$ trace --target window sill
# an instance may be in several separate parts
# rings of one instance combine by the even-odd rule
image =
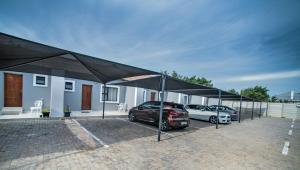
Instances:
[[[105,101],[105,103],[118,104],[120,103],[117,101]],[[103,101],[100,101],[100,103],[103,103]]]
[[[46,85],[41,85],[35,84],[32,86],[37,87],[49,87]]]

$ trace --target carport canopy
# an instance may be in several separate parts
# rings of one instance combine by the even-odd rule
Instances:
[[[165,90],[168,91],[186,94],[189,95],[193,95],[206,97],[211,98],[217,98],[219,99],[218,106],[220,106],[220,103],[221,99],[224,100],[239,100],[240,102],[240,108],[241,110],[241,106],[242,100],[250,101],[254,101],[252,99],[239,95],[231,93],[215,88],[208,87],[201,85],[189,83],[182,80],[176,79],[166,75],[161,75],[163,76],[148,76],[140,78],[141,77],[135,78],[128,78],[123,80],[123,82],[117,82],[112,84],[119,85],[137,87],[156,90],[164,92]],[[158,134],[158,141],[160,141],[160,128],[162,116],[163,104],[164,97],[161,98],[160,117],[159,121],[160,119]],[[219,110],[217,110],[217,117],[219,117]],[[217,120],[216,127],[218,130],[218,122]],[[240,121],[240,113],[239,116],[239,123]],[[164,93],[162,93],[163,97]]]
[[[223,100],[240,100],[242,99],[244,101],[252,101],[253,99],[243,96],[235,94],[229,92],[214,88],[215,89],[187,89],[177,90],[173,90],[173,92],[182,93],[189,95],[204,96],[202,97],[213,98],[219,98],[219,90],[221,94],[220,98]]]
[[[31,41],[6,34],[0,32],[0,70],[33,73],[64,77],[87,80],[98,82],[105,84],[108,82],[119,79],[129,77],[145,75],[158,74],[157,72],[131,66],[93,57],[75,52],[54,47]]]
[[[154,90],[161,91],[162,78],[160,75],[156,75],[154,76],[150,76],[136,77],[126,78],[122,80],[124,81],[118,82],[114,82],[110,84],[127,86],[136,87],[150,89]],[[189,90],[194,89],[194,90],[198,89],[205,90],[213,90],[213,88],[208,87],[200,85],[190,83],[180,80],[173,78],[169,76],[166,76],[165,82],[165,86],[164,90],[168,91],[185,90]]]
[[[182,94],[201,96],[211,98],[219,98],[219,90],[221,91],[221,99],[226,100],[240,100],[242,96],[243,101],[252,101],[252,99],[246,97],[231,93],[215,88],[203,86],[203,85],[194,84],[170,77],[171,76],[166,76],[165,83],[165,90],[168,91],[179,93],[184,93]],[[144,88],[149,89],[160,91],[161,91],[161,76],[144,76],[142,77],[136,77],[126,78],[121,82],[116,82],[110,84],[127,86]]]

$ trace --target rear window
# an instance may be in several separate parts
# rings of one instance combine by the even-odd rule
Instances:
[[[185,110],[183,105],[179,104],[174,104],[176,103],[172,104],[168,103],[169,104],[165,104],[165,109],[174,109]]]

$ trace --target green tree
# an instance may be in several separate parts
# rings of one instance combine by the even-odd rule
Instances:
[[[238,95],[239,95],[239,92],[234,89],[227,90],[229,91],[227,92],[232,93]]]
[[[188,82],[195,84],[203,85],[209,87],[213,87],[212,81],[211,80],[207,80],[207,79],[203,77],[193,76],[189,77],[187,76],[183,76],[179,74],[175,71],[173,71],[170,76],[174,78]]]
[[[270,100],[272,102],[278,102],[278,98],[276,96],[272,96]]]
[[[244,96],[248,97],[253,98],[260,101],[267,101],[269,98],[268,92],[269,90],[265,87],[260,86],[256,86],[254,87],[252,89],[252,87],[245,89],[244,88],[241,92],[241,94]]]

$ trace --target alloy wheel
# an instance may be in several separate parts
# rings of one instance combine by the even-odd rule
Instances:
[[[134,120],[135,122],[135,117],[133,113],[130,113],[129,116],[129,120],[133,122]]]
[[[168,130],[169,129],[168,122],[165,120],[163,120],[161,126],[161,130],[164,131]]]
[[[215,124],[217,121],[217,117],[215,116],[211,116],[210,119],[210,123],[211,123]]]

